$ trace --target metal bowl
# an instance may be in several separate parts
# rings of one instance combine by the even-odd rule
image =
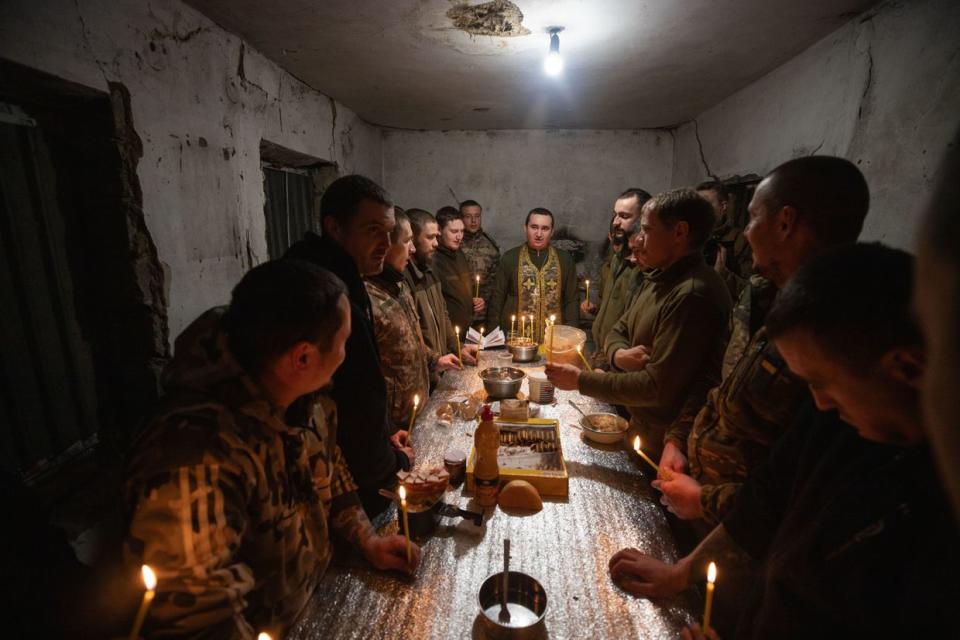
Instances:
[[[507,346],[513,357],[514,362],[530,362],[536,359],[538,355],[539,344],[521,345],[512,345],[508,343]]]
[[[587,438],[595,442],[603,444],[613,444],[619,442],[630,425],[623,417],[612,413],[591,413],[582,417],[580,422],[584,433]],[[612,423],[616,428],[611,429],[599,429],[595,426],[595,422],[601,420]]]
[[[511,367],[493,367],[482,370],[479,374],[489,398],[499,399],[516,397],[520,389],[522,382],[526,375],[522,370]]]
[[[535,579],[524,573],[510,571],[507,597],[508,609],[511,615],[510,623],[503,623],[498,620],[501,606],[501,592],[503,584],[503,573],[499,572],[487,578],[480,588],[478,596],[481,613],[480,618],[492,637],[499,638],[531,638],[541,636],[537,632],[543,620],[547,606],[547,596],[541,584]]]

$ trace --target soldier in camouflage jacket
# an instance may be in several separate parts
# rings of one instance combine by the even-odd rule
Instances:
[[[467,200],[460,204],[460,212],[463,216],[465,228],[463,239],[460,246],[475,276],[480,275],[479,297],[485,300],[489,300],[493,290],[494,281],[499,263],[500,257],[499,245],[482,228],[482,207],[473,200]],[[474,324],[482,324],[484,320],[484,313],[474,314]]]
[[[302,263],[279,261],[253,269],[235,290],[229,319],[224,319],[224,308],[211,309],[190,325],[176,341],[175,356],[163,373],[165,396],[142,432],[126,465],[125,501],[129,523],[125,554],[131,565],[150,564],[160,579],[146,627],[148,634],[166,637],[253,638],[262,630],[281,638],[296,620],[331,560],[331,529],[356,546],[376,567],[407,569],[402,536],[378,537],[360,506],[354,483],[336,443],[335,406],[315,389],[327,382],[340,360],[350,321],[342,283],[329,273]],[[276,298],[298,282],[315,286],[318,273],[332,300],[312,308],[318,312],[306,326],[319,326],[320,337],[303,336],[256,375],[239,363],[239,353],[261,352],[269,347],[242,348],[244,334],[262,343],[277,344],[276,335],[263,335],[262,325],[240,321],[237,299],[245,300],[246,309],[276,305],[276,315],[296,314],[297,295],[285,307]],[[292,378],[287,364],[300,357],[305,366]],[[300,295],[303,308],[312,301]]]

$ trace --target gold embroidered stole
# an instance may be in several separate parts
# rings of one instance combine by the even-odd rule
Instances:
[[[534,340],[542,343],[545,321],[552,315],[556,315],[556,323],[562,323],[561,302],[561,268],[557,253],[553,247],[548,247],[548,256],[542,268],[538,269],[531,260],[527,245],[523,244],[519,254],[517,275],[518,279],[518,316],[534,316]]]

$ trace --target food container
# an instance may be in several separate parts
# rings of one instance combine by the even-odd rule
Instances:
[[[499,399],[516,397],[520,389],[523,380],[526,375],[522,370],[511,367],[490,367],[480,372],[479,374],[489,398],[494,398]]]
[[[450,449],[445,452],[444,457],[444,466],[450,475],[449,480],[450,485],[455,486],[461,484],[464,480],[466,476],[466,455],[462,450],[456,449]]]
[[[507,344],[508,349],[512,355],[514,362],[520,362],[524,363],[533,361],[537,358],[539,345],[531,341],[528,343],[519,343],[515,344],[511,343]]]
[[[545,374],[541,372],[530,373],[528,377],[528,387],[530,400],[539,404],[548,404],[553,402],[554,398],[555,387],[547,378]]]
[[[545,356],[548,362],[556,364],[569,364],[580,367],[582,363],[581,358],[576,351],[578,345],[583,352],[586,339],[585,332],[577,328],[564,325],[555,325],[546,329],[544,338]],[[551,342],[551,332],[554,334]]]
[[[503,571],[489,576],[480,587],[478,599],[481,612],[480,621],[488,637],[499,639],[515,639],[538,638],[546,636],[543,621],[547,606],[547,595],[542,585],[534,578],[524,573],[508,571],[507,601],[510,618],[509,622],[500,622],[501,596],[503,585]]]
[[[585,436],[590,440],[603,444],[613,444],[622,440],[624,434],[629,427],[629,423],[621,416],[610,413],[591,413],[582,417],[580,422]]]

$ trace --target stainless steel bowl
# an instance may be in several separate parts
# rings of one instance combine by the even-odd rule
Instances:
[[[512,355],[514,362],[531,362],[537,358],[538,354],[539,345],[535,343],[528,345],[512,345],[508,343],[508,349]]]
[[[499,638],[532,638],[547,637],[542,623],[547,607],[547,596],[541,584],[535,579],[524,573],[509,571],[507,602],[511,616],[509,622],[500,622],[501,594],[503,583],[503,573],[499,572],[486,579],[480,588],[478,596],[481,613],[480,618],[490,637]]]
[[[629,427],[629,423],[622,417],[618,415],[610,413],[593,413],[582,416],[581,423],[585,436],[592,441],[603,444],[613,444],[619,442]],[[597,429],[594,425],[594,420],[604,420],[614,423],[616,428],[611,430],[607,430]]]
[[[493,367],[482,370],[479,374],[489,398],[499,399],[516,397],[520,389],[522,382],[526,375],[522,370],[511,367]]]

